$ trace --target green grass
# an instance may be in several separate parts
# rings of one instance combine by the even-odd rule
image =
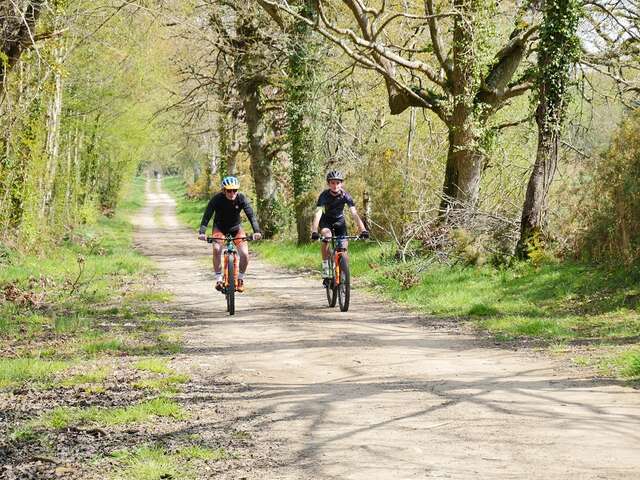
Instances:
[[[62,371],[71,366],[70,362],[46,360],[37,358],[17,358],[13,359],[0,359],[0,387],[6,387],[20,384],[28,382],[45,382],[51,380],[55,374]]]
[[[163,374],[172,374],[175,372],[167,366],[166,360],[158,358],[146,358],[140,360],[133,365],[139,370],[146,371],[154,373]]]
[[[43,250],[39,255],[14,252],[0,270],[0,289],[9,286],[17,291],[20,298],[34,299],[47,305],[49,313],[45,315],[36,312],[28,301],[0,303],[0,336],[29,337],[45,332],[53,325],[57,333],[73,333],[87,329],[92,319],[99,315],[108,303],[112,303],[116,292],[126,283],[132,284],[154,270],[153,263],[131,248],[132,243],[133,227],[127,216],[142,204],[140,180],[136,180],[137,184],[131,191],[134,196],[123,203],[114,218],[101,217],[94,223],[80,227],[58,245],[43,245]]]
[[[139,380],[133,384],[134,388],[151,390],[163,393],[177,393],[180,389],[180,385],[189,382],[189,376],[181,374],[175,374],[163,377]]]
[[[119,464],[117,470],[111,477],[116,480],[133,480],[190,479],[195,477],[194,473],[198,467],[198,461],[219,461],[228,459],[233,457],[224,448],[212,449],[199,446],[190,446],[181,448],[175,453],[168,452],[162,447],[149,445],[145,445],[136,449],[115,451],[110,454]]]
[[[172,479],[186,479],[193,478],[193,474],[187,469],[183,465],[179,456],[170,454],[160,447],[143,446],[133,451],[121,451],[115,452],[111,455],[120,462],[121,466],[112,478],[119,480],[149,480]]]
[[[618,354],[604,358],[600,363],[600,369],[604,375],[614,375],[634,382],[635,383],[640,383],[640,348],[636,347],[633,347]]]
[[[169,399],[161,397],[128,407],[108,408],[91,407],[83,409],[64,407],[59,407],[48,413],[34,423],[35,425],[53,429],[63,429],[74,425],[91,424],[99,426],[109,426],[141,423],[149,421],[156,417],[169,417],[180,420],[188,416],[179,404]]]
[[[24,425],[10,431],[8,436],[11,441],[16,442],[29,442],[34,441],[40,438],[42,434],[34,429],[32,425]]]
[[[110,375],[111,371],[108,367],[103,367],[86,373],[82,373],[71,376],[64,379],[60,382],[61,386],[70,387],[82,385],[99,384],[105,381],[108,376]]]
[[[165,177],[163,180],[163,188],[167,190],[177,201],[176,213],[179,219],[186,225],[196,230],[199,228],[203,213],[209,200],[187,200],[185,193],[185,185],[182,177]]]
[[[98,355],[104,353],[110,353],[124,351],[126,348],[124,343],[122,339],[118,338],[106,338],[102,339],[89,341],[82,346],[82,351],[89,355]]]

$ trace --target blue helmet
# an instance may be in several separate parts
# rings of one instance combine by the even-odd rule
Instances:
[[[221,183],[223,189],[235,189],[235,190],[239,189],[239,185],[240,185],[238,178],[234,176],[226,176],[228,177],[224,177]]]

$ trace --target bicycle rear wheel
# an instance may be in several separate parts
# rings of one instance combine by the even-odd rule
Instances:
[[[348,260],[344,255],[340,255],[340,280],[337,289],[337,295],[339,303],[340,310],[344,312],[348,311],[350,300],[350,274],[349,269]]]
[[[227,281],[226,290],[227,310],[231,316],[235,314],[235,288],[236,284],[235,271],[235,255],[229,255],[227,263]]]

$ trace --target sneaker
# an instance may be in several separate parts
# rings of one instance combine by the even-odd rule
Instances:
[[[244,282],[242,279],[238,279],[236,289],[236,291],[240,293],[244,292]]]
[[[332,277],[331,271],[330,268],[326,267],[328,268],[323,268],[322,275],[323,278],[327,279]]]
[[[223,291],[224,289],[224,285],[223,281],[219,280],[221,281],[217,281],[215,285],[215,289],[218,291]]]

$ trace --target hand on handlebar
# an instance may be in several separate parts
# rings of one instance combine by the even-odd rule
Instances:
[[[320,237],[318,233],[318,232],[315,231],[311,233],[311,240],[318,240]]]
[[[206,241],[207,240],[206,235],[205,233],[199,233],[198,238],[198,239],[202,241]]]
[[[255,240],[260,240],[262,238],[262,234],[259,232],[255,232],[254,234],[253,232],[252,239]]]
[[[368,231],[367,230],[363,230],[359,235],[360,238],[363,239],[368,239],[370,236]]]

